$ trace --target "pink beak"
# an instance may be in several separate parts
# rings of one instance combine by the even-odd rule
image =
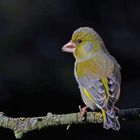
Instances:
[[[76,45],[72,42],[71,41],[69,42],[62,47],[62,51],[64,52],[68,52],[73,53],[75,52]]]

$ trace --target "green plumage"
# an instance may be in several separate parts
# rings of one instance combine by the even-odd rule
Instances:
[[[102,111],[104,122],[103,126],[107,129],[111,128],[115,130],[119,130],[120,126],[115,114],[114,106],[119,97],[120,93],[120,84],[121,82],[120,67],[117,62],[109,53],[106,49],[104,44],[100,36],[92,29],[88,27],[81,27],[74,32],[72,36],[71,42],[73,42],[74,43],[76,47],[74,52],[73,52],[75,59],[76,59],[74,72],[76,80],[79,86],[82,98],[87,107],[92,108],[90,109],[95,110],[95,108],[98,108],[102,110]]]

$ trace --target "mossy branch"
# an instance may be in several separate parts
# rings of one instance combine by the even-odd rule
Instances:
[[[7,128],[13,130],[16,138],[20,138],[24,135],[23,134],[36,129],[40,129],[39,130],[45,127],[55,126],[60,125],[64,125],[69,126],[72,124],[89,123],[101,123],[103,122],[102,118],[102,114],[99,112],[88,112],[84,121],[82,121],[81,115],[79,111],[78,113],[64,114],[58,115],[50,113],[50,112],[45,116],[38,117],[34,117],[28,118],[30,117],[24,118],[25,117],[14,118],[5,116],[3,112],[0,112],[0,127]],[[136,120],[140,120],[140,108],[136,108],[134,109],[129,109],[119,110],[115,113],[118,115],[119,119],[126,120],[132,119]]]

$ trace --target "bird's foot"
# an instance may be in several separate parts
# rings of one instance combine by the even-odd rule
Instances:
[[[86,106],[82,108],[81,107],[80,105],[79,108],[81,115],[82,120],[85,120],[86,115],[87,111],[87,108],[89,107]]]

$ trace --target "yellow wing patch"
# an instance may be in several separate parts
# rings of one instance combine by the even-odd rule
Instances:
[[[83,90],[85,95],[94,102],[95,102],[93,98],[88,91],[84,88]],[[105,109],[101,109],[104,122],[106,119],[106,114],[104,110]]]
[[[102,113],[103,121],[107,120],[106,119],[106,114],[104,110],[105,109],[101,109]]]
[[[83,90],[85,95],[91,100],[94,102],[94,99],[93,98],[88,91],[84,88]]]

